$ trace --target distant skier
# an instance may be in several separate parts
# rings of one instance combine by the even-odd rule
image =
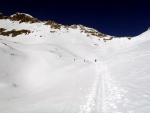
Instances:
[[[95,63],[97,61],[95,58]]]

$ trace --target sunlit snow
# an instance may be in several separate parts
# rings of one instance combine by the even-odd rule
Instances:
[[[130,40],[127,38],[114,38],[105,42],[101,38],[94,36],[87,36],[87,34],[80,31],[80,29],[71,29],[73,28],[66,29],[62,27],[60,29],[53,29],[48,25],[44,25],[44,22],[29,24],[31,23],[20,23],[16,21],[5,20],[1,19],[0,22],[0,27],[9,30],[15,29],[17,30],[26,29],[31,31],[29,35],[22,34],[15,37],[0,35],[0,113],[149,113],[150,111],[150,30],[147,31],[138,36],[134,37]]]

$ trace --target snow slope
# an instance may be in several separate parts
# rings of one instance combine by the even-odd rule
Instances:
[[[138,36],[132,37],[130,41],[128,38],[114,38],[105,42],[103,38],[110,38],[111,36],[107,35],[101,38],[96,36],[91,35],[87,36],[88,35],[80,30],[79,25],[76,29],[70,28],[66,29],[62,25],[60,29],[51,28],[50,25],[45,25],[45,22],[31,23],[15,21],[12,21],[8,19],[0,19],[0,28],[5,28],[7,32],[14,29],[19,30],[25,29],[31,31],[31,33],[18,35],[16,37],[0,35],[0,113],[150,113],[150,62],[150,30],[147,31]],[[85,29],[89,29],[86,26]]]

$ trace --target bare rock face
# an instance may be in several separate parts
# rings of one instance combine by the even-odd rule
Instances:
[[[5,31],[7,29],[3,28],[0,28],[0,33]]]
[[[87,36],[93,35],[94,36],[100,37],[101,38],[107,36],[106,34],[101,33],[94,29],[88,28],[82,25],[78,25],[74,24],[68,27],[74,29],[75,29],[79,28],[81,31],[82,34],[83,32],[87,34]]]
[[[69,27],[73,29],[77,29],[78,27],[78,25],[74,24],[70,26]]]
[[[49,20],[44,24],[47,25],[51,25],[56,22]]]
[[[20,21],[20,23],[24,22],[28,22],[33,23],[39,22],[40,21],[36,18],[34,18],[23,13],[18,13],[14,14],[14,15],[9,17],[10,20],[15,21]]]
[[[0,13],[0,19],[3,19],[4,17],[2,13]]]
[[[97,31],[93,29],[87,29],[89,30],[85,30],[85,33],[95,36],[101,37],[105,37],[106,35]]]
[[[69,28],[75,29],[79,28],[81,31],[82,32],[86,33],[88,37],[89,36],[91,35],[95,36],[99,37],[101,37],[99,38],[104,37],[108,35],[101,33],[94,29],[88,28],[84,27],[86,26],[80,25],[74,25],[76,24],[69,26]]]
[[[15,29],[14,29],[10,31],[4,31],[7,29],[1,28],[0,29],[0,35],[7,36],[11,35],[12,33],[12,37],[14,37],[18,35],[20,35],[24,33],[25,35],[31,33],[31,31],[29,30],[24,30],[24,29],[16,31]]]
[[[17,13],[11,16],[4,16],[1,12],[0,15],[0,19],[8,19],[12,21],[20,21],[20,23],[24,22],[28,22],[33,23],[39,22],[39,20],[38,19],[23,13]]]
[[[82,25],[77,25],[75,24],[68,26],[69,25],[65,25],[59,24],[53,21],[50,20],[46,22],[45,25],[49,25],[52,29],[61,29],[61,27],[66,28],[68,31],[69,27],[71,29],[79,29],[81,33],[84,33],[88,35],[86,36],[96,36],[100,38],[101,38],[107,37],[107,35],[100,32],[94,29],[86,27]],[[38,20],[38,19],[31,16],[27,14],[23,13],[17,13],[10,16],[4,16],[1,12],[0,15],[0,19],[8,19],[12,21],[19,21],[19,23],[26,22],[33,23],[42,22]],[[27,34],[25,33],[30,33],[29,29],[28,31],[23,30],[17,31],[16,32],[15,30],[4,32],[5,30],[1,28],[0,31],[1,34],[0,35],[10,36],[8,35],[12,34],[13,37],[21,34],[23,33]],[[110,40],[113,38],[108,39]]]
[[[45,25],[50,25],[52,27],[50,28],[56,29],[60,29],[62,25],[50,20],[46,22]]]

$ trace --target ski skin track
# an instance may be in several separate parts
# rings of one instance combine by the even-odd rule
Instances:
[[[80,106],[81,110],[80,108],[80,113],[105,113],[104,108],[105,105],[104,104],[105,96],[104,91],[105,93],[105,88],[103,78],[104,74],[103,76],[104,73],[103,72],[104,69],[102,68],[104,68],[102,62],[98,61],[100,62],[96,62],[94,65],[96,72],[96,74],[95,81],[94,81],[92,89],[89,95],[88,94],[87,103],[84,105],[82,105]]]
[[[93,84],[92,89],[88,96],[87,101],[85,104],[86,105],[81,105],[80,108],[81,108],[79,113],[124,113],[119,111],[117,101],[121,103],[119,104],[128,104],[128,101],[124,101],[128,99],[124,98],[125,94],[127,93],[125,89],[118,83],[112,79],[109,75],[105,66],[102,61],[99,61],[95,63],[94,66],[96,70],[96,75],[95,80]],[[125,113],[134,113],[133,111],[125,111]]]

